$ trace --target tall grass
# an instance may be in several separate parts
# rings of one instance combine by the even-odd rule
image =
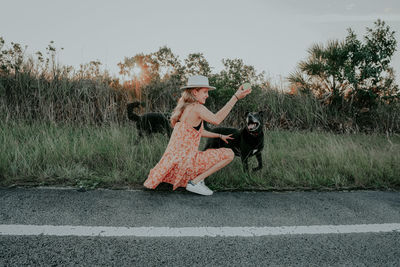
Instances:
[[[71,79],[65,74],[56,75],[50,79],[32,76],[27,72],[19,72],[12,75],[0,75],[0,87],[1,93],[0,104],[1,120],[6,121],[15,120],[74,123],[81,124],[90,124],[117,123],[125,120],[125,115],[126,97],[124,92],[115,90],[109,86],[105,80],[95,79],[81,79],[79,80]]]
[[[100,62],[95,61],[82,65],[79,70],[75,70],[71,67],[59,65],[56,60],[56,50],[51,44],[47,49],[47,58],[40,53],[37,59],[26,56],[18,44],[14,44],[12,49],[4,49],[4,42],[0,36],[0,120],[5,122],[16,121],[52,123],[63,123],[79,125],[107,125],[116,124],[123,125],[128,122],[126,114],[126,104],[130,99],[129,92],[120,85],[118,79],[110,77],[106,71],[101,72],[99,68]],[[246,110],[253,111],[265,110],[265,122],[268,129],[315,130],[322,129],[341,133],[362,131],[366,132],[395,133],[400,133],[400,102],[395,102],[390,105],[381,104],[376,110],[366,112],[363,116],[363,121],[359,121],[360,114],[354,114],[332,111],[329,106],[324,105],[312,95],[305,94],[291,95],[283,92],[281,87],[255,84],[253,92],[243,100],[239,101],[223,124],[239,128],[244,123],[243,116]],[[146,86],[146,92],[147,106],[161,108],[165,111],[172,111],[176,104],[172,99],[172,93],[180,90],[176,88],[178,81],[162,81],[158,80]],[[210,99],[210,109],[216,112],[226,103],[225,98],[232,95],[231,89],[219,88],[210,93],[211,97],[215,91],[225,92],[225,97]],[[148,112],[156,110],[144,110]]]
[[[70,66],[61,66],[56,59],[56,50],[51,41],[46,50],[46,57],[39,51],[35,60],[32,56],[26,56],[24,51],[19,44],[11,43],[13,47],[9,49],[4,48],[4,41],[0,36],[0,119],[4,121],[15,120],[70,123],[81,124],[97,124],[118,123],[125,120],[125,109],[127,97],[127,92],[110,86],[112,79],[106,71],[100,72],[100,62],[96,61],[81,65],[80,69],[76,70]]]
[[[59,125],[43,123],[34,123],[29,125],[21,123],[1,124],[1,134],[0,173],[6,180],[21,181],[28,183],[64,184],[73,185],[77,183],[83,183],[87,181],[93,184],[99,182],[108,183],[132,181],[132,178],[144,177],[147,170],[146,162],[155,162],[159,152],[158,148],[162,148],[161,142],[166,142],[165,138],[154,139],[150,145],[149,139],[143,139],[142,143],[136,146],[134,144],[135,129],[130,126],[121,128],[115,125],[99,127],[93,126],[84,126],[78,127],[71,125]]]
[[[328,116],[326,108],[323,107],[318,100],[308,95],[290,95],[281,93],[275,90],[269,90],[264,92],[261,98],[263,105],[267,111],[266,123],[268,128],[283,129],[306,129],[327,128],[328,122]]]
[[[14,184],[47,185],[61,185],[115,188],[141,188],[151,168],[155,166],[164,152],[168,142],[168,137],[158,134],[152,137],[145,137],[136,145],[138,136],[134,125],[119,126],[115,124],[101,127],[93,125],[92,126],[60,125],[36,122],[30,124],[10,122],[6,123],[2,122],[0,126],[0,186],[8,186]],[[210,187],[217,190],[238,189],[312,189],[331,188],[335,189],[348,188],[400,188],[400,136],[352,134],[336,135],[331,133],[271,130],[266,132],[263,159],[264,167],[261,171],[252,173],[249,177],[243,172],[240,159],[236,157],[232,163],[206,180]],[[250,161],[250,168],[255,167],[257,163],[254,156]]]

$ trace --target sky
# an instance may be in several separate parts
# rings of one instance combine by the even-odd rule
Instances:
[[[163,46],[169,47],[182,62],[191,53],[203,53],[215,74],[223,69],[222,59],[241,58],[246,65],[253,65],[258,72],[265,71],[267,78],[276,83],[285,82],[285,77],[296,69],[297,62],[307,58],[307,50],[315,43],[326,44],[328,40],[345,39],[348,28],[352,28],[360,39],[366,34],[366,27],[372,28],[377,18],[383,19],[396,33],[397,50],[400,50],[400,1],[384,0],[300,0],[205,0],[201,1],[185,0],[132,0],[128,1],[116,0],[111,1],[99,0],[35,0],[0,0],[2,10],[0,18],[0,34],[8,44],[15,42],[28,46],[27,53],[32,54],[38,51],[44,52],[48,44],[53,40],[57,49],[65,48],[58,52],[58,59],[61,64],[75,67],[98,59],[111,74],[117,76],[119,68],[117,64],[126,58],[141,53],[148,54],[156,51]],[[400,75],[400,51],[396,51],[392,61],[396,76]]]

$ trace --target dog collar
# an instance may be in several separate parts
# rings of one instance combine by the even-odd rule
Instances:
[[[247,127],[246,128],[247,132],[252,135],[254,136],[258,136],[260,134],[257,132],[253,132],[249,131]]]

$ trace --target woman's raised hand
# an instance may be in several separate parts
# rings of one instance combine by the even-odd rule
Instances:
[[[237,90],[235,94],[238,99],[242,99],[243,98],[247,95],[251,93],[252,90],[251,87],[246,90],[243,89],[243,85],[241,85],[238,90]]]

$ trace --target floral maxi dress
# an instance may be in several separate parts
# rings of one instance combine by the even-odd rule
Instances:
[[[200,142],[201,134],[203,130],[203,122],[201,123],[201,127],[198,131],[184,121],[180,121],[176,123],[167,147],[162,157],[155,167],[151,169],[147,179],[144,183],[145,188],[154,189],[162,182],[173,184],[173,190],[179,187],[186,187],[188,181],[193,179],[210,168],[217,163],[227,158],[235,156],[232,150],[228,148],[209,149],[205,151],[199,151],[198,149]]]

